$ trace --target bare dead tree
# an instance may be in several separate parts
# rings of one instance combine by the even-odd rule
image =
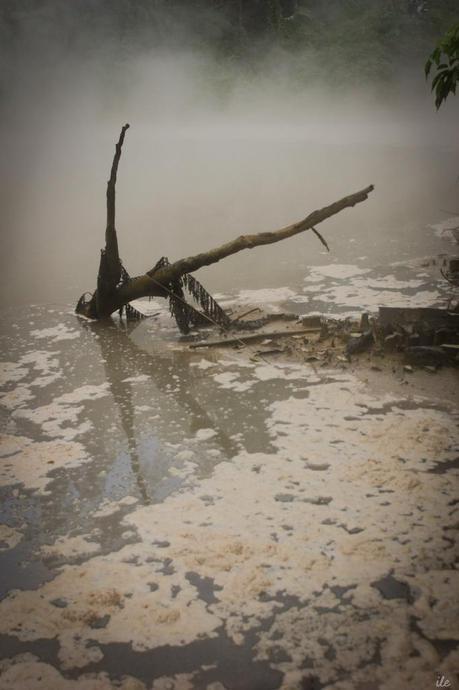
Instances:
[[[199,301],[199,296],[205,295],[200,303],[204,310],[218,315],[220,309],[204,289],[190,274],[205,266],[213,264],[240,251],[278,242],[308,230],[312,230],[328,250],[328,245],[315,226],[346,208],[352,207],[368,198],[369,193],[374,189],[372,185],[311,213],[305,218],[293,224],[277,230],[255,234],[246,234],[216,248],[170,263],[165,259],[159,260],[155,266],[140,276],[130,277],[120,261],[115,221],[115,191],[118,168],[125,136],[130,125],[126,124],[122,128],[116,147],[110,177],[107,184],[107,220],[105,236],[105,248],[101,250],[101,254],[96,289],[87,300],[85,292],[78,302],[76,309],[77,313],[93,319],[101,319],[106,318],[116,311],[121,310],[133,300],[149,296],[157,296],[171,299],[171,305],[175,299],[175,315],[179,324],[178,312],[185,305],[182,288],[186,287]]]

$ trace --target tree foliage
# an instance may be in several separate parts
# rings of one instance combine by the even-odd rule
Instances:
[[[429,57],[425,65],[425,71],[426,79],[428,79],[433,67],[436,72],[433,77],[431,86],[432,90],[435,94],[435,103],[437,110],[450,94],[455,94],[458,81],[459,81],[459,22],[442,37]]]
[[[405,69],[423,62],[437,37],[458,20],[458,0],[312,0],[80,0],[73,2],[58,0],[0,0],[0,59],[13,53],[20,55],[35,46],[54,49],[57,61],[60,53],[80,55],[115,54],[117,62],[151,49],[193,50],[210,55],[222,74],[235,68],[239,74],[266,69],[287,64],[290,74],[301,82],[314,81],[331,82],[334,86],[386,81],[399,75],[401,66]]]

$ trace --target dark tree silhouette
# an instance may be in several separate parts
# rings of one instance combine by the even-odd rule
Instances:
[[[328,249],[327,244],[315,227],[319,223],[347,208],[366,200],[373,189],[372,185],[311,213],[305,218],[293,224],[277,230],[255,234],[246,234],[216,248],[170,263],[164,259],[159,261],[142,275],[131,278],[123,266],[119,254],[117,236],[115,225],[115,191],[117,172],[128,123],[122,129],[117,143],[110,176],[107,185],[107,222],[105,236],[105,247],[101,253],[96,289],[87,300],[86,293],[78,300],[76,312],[92,319],[101,319],[109,317],[113,312],[121,310],[133,300],[149,296],[159,296],[171,299],[171,307],[179,325],[186,303],[184,299],[183,289],[187,288],[200,305],[204,313],[221,323],[225,321],[225,315],[212,298],[190,274],[202,267],[210,265],[240,251],[278,242],[311,229]]]

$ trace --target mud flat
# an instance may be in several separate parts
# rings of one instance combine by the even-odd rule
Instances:
[[[459,658],[457,547],[458,507],[458,446],[457,369],[407,372],[398,359],[367,354],[344,362],[339,345],[333,358],[319,355],[312,336],[293,337],[269,355],[270,343],[237,348],[190,350],[189,342],[179,340],[165,313],[132,326],[116,323],[110,326],[80,321],[64,310],[35,307],[26,315],[9,317],[9,335],[3,337],[0,485],[2,491],[0,641],[2,654],[0,688],[40,689],[210,690],[397,689],[434,687],[438,673],[456,684]]]

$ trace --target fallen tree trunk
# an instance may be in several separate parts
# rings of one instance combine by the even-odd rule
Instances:
[[[213,264],[240,251],[278,242],[308,230],[312,230],[328,250],[328,244],[314,226],[347,208],[352,207],[368,198],[369,193],[374,189],[372,184],[321,209],[314,211],[302,220],[275,231],[242,235],[232,241],[211,250],[170,263],[165,259],[161,259],[154,267],[142,275],[131,278],[123,266],[119,256],[118,245],[115,223],[115,189],[119,162],[126,132],[130,125],[126,124],[122,129],[116,148],[110,175],[107,185],[107,221],[105,237],[105,247],[101,252],[101,256],[97,281],[97,288],[88,300],[85,293],[78,302],[75,312],[93,319],[106,318],[116,311],[121,310],[133,300],[149,296],[169,297],[171,301],[171,309],[179,325],[184,324],[189,316],[187,309],[191,309],[184,300],[183,288],[186,287],[200,304],[207,318],[211,321],[216,321],[221,325],[229,325],[229,319],[205,290],[190,274],[205,266]]]

